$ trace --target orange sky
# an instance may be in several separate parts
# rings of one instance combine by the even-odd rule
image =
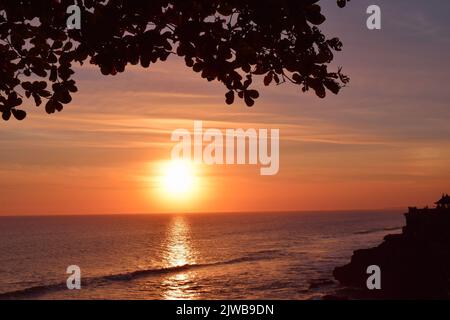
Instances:
[[[11,121],[0,123],[0,215],[54,214],[141,213],[176,211],[244,211],[369,209],[431,204],[443,192],[450,192],[450,112],[448,106],[450,93],[436,84],[450,82],[450,69],[439,62],[450,53],[450,41],[443,41],[438,32],[449,23],[435,18],[436,12],[410,11],[400,23],[386,22],[386,33],[372,33],[359,26],[358,4],[347,11],[349,18],[342,23],[342,11],[330,11],[328,27],[333,34],[342,35],[345,46],[336,61],[351,78],[351,84],[339,95],[320,100],[311,94],[303,95],[298,88],[288,85],[263,89],[255,107],[249,108],[239,101],[229,108],[224,102],[224,88],[218,83],[208,83],[184,67],[181,61],[175,58],[164,64],[157,64],[146,70],[131,68],[124,74],[114,77],[103,77],[97,69],[90,67],[81,68],[76,76],[79,89],[73,101],[62,113],[49,116],[41,109],[32,110],[24,122]],[[169,158],[173,144],[170,140],[171,131],[178,128],[192,129],[194,120],[203,120],[205,128],[280,128],[280,173],[275,176],[259,176],[259,166],[215,166],[199,168],[200,191],[191,202],[177,203],[161,197],[156,188],[157,163]],[[394,5],[385,9],[393,15],[399,9]],[[433,36],[416,26],[419,20]],[[425,43],[429,49],[421,50]]]

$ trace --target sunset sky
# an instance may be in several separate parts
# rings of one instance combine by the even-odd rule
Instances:
[[[97,68],[90,66],[78,67],[76,77],[79,89],[72,102],[59,114],[47,115],[43,109],[31,108],[25,121],[0,122],[0,215],[142,213],[184,211],[189,212],[370,209],[430,205],[444,192],[450,192],[450,51],[450,3],[441,1],[360,1],[350,1],[348,8],[338,9],[333,1],[324,1],[327,20],[322,28],[328,36],[340,36],[344,44],[344,50],[336,56],[333,67],[342,66],[345,73],[351,77],[350,85],[337,96],[329,95],[323,100],[292,85],[262,88],[260,97],[253,108],[247,108],[241,100],[229,107],[224,102],[225,88],[217,82],[208,83],[183,65],[183,61],[175,57],[146,69],[130,66],[125,73],[114,77],[103,77]],[[260,176],[258,166],[201,166],[196,169],[197,188],[189,199],[179,202],[161,195],[158,184],[161,164],[170,159],[172,131],[178,128],[193,130],[193,120],[202,120],[206,128],[280,128],[280,170],[277,176]],[[367,5],[380,4],[382,11],[382,31],[369,31],[365,25]]]

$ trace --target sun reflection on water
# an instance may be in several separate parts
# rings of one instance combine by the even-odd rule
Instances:
[[[196,263],[194,251],[191,244],[190,227],[185,218],[181,216],[178,216],[173,218],[168,229],[166,238],[167,240],[167,246],[166,267],[170,268],[188,265],[192,265]],[[192,289],[193,283],[192,274],[188,271],[181,271],[171,275],[163,280],[162,285],[164,288],[163,297],[168,300],[185,299],[192,299],[197,295]]]

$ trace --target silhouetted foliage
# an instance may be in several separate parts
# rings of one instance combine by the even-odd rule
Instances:
[[[333,60],[333,51],[340,51],[343,43],[337,38],[327,39],[317,27],[325,21],[317,0],[113,0],[106,1],[82,0],[75,1],[82,9],[82,30],[67,30],[67,9],[75,0],[0,0],[0,111],[4,120],[10,119],[11,115],[21,121],[27,114],[17,108],[23,104],[23,97],[32,98],[38,107],[44,102],[47,114],[63,110],[63,105],[71,102],[71,94],[78,90],[72,76],[74,62],[82,64],[87,61],[98,66],[104,75],[113,75],[123,72],[128,64],[140,64],[145,68],[158,61],[165,61],[171,53],[184,58],[186,65],[209,81],[218,80],[226,86],[226,103],[233,104],[236,95],[244,100],[251,107],[260,94],[252,88],[253,76],[264,76],[264,85],[279,84],[288,81],[300,85],[304,92],[312,88],[319,97],[325,97],[327,89],[335,94],[350,80],[339,71],[329,72],[326,67]],[[348,0],[337,0],[338,6],[343,7]]]

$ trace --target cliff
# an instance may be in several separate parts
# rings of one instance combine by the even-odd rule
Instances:
[[[449,299],[450,261],[450,210],[449,205],[432,209],[424,209],[410,208],[409,212],[405,214],[407,224],[399,235],[387,235],[378,247],[355,251],[349,264],[334,269],[333,276],[344,286],[359,289],[361,296],[378,299]],[[367,267],[371,265],[378,265],[381,270],[381,290],[368,290],[366,283],[370,275],[366,273]]]

